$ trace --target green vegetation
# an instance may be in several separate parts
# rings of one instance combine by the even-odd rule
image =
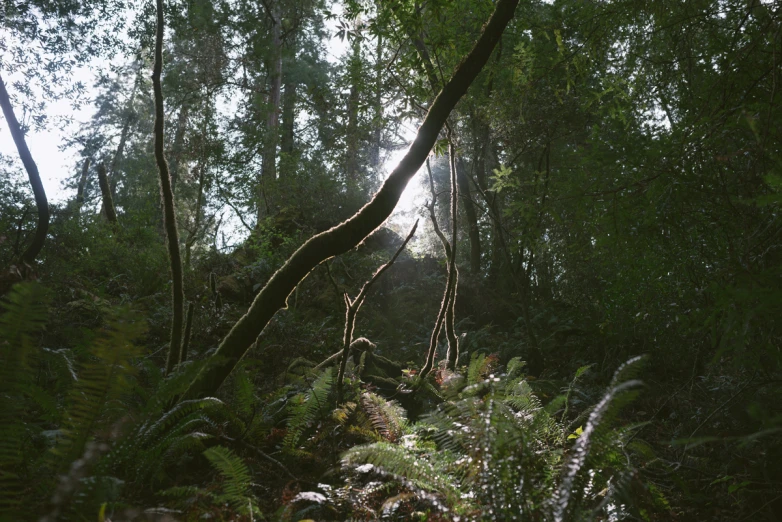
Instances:
[[[782,112],[782,5],[766,0],[628,1],[408,0],[167,1],[135,6],[115,0],[55,3],[32,0],[4,6],[0,39],[0,102],[5,117],[0,139],[19,155],[0,155],[0,520],[269,520],[772,521],[782,519],[782,235]],[[62,191],[46,194],[47,151],[31,145],[34,132],[59,126],[72,159]],[[90,108],[92,117],[79,122],[51,116],[52,102]],[[402,196],[406,186],[423,189],[410,200]],[[89,85],[76,81],[91,66]]]

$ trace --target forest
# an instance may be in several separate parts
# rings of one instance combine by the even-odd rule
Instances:
[[[773,0],[1,0],[0,22],[0,521],[343,521],[782,521],[782,109],[782,2]]]

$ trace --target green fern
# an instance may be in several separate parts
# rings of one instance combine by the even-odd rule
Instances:
[[[131,388],[130,378],[137,372],[132,361],[140,355],[140,350],[130,342],[143,332],[143,323],[114,319],[103,333],[96,338],[90,350],[90,357],[82,364],[78,374],[78,380],[73,387],[66,402],[67,406],[63,420],[63,437],[55,451],[61,458],[62,464],[67,465],[81,456],[89,439],[95,435],[98,430],[106,426],[112,419],[120,416],[125,409],[120,406],[116,413],[108,415],[108,409],[126,392]]]
[[[333,388],[333,368],[328,368],[314,380],[310,389],[291,398],[289,404],[288,432],[283,442],[286,448],[292,449],[297,446],[305,430],[313,424],[317,418],[328,410],[330,405],[329,398]]]
[[[402,446],[383,442],[353,448],[343,455],[343,464],[351,466],[370,464],[396,478],[405,480],[416,489],[439,494],[446,500],[447,505],[468,520],[555,519],[577,519],[607,508],[609,501],[597,496],[598,491],[609,491],[608,497],[621,490],[631,473],[626,461],[619,461],[617,451],[626,431],[611,429],[617,410],[631,397],[638,381],[621,381],[636,369],[636,360],[622,367],[605,397],[593,410],[590,420],[567,460],[563,458],[567,433],[565,426],[546,410],[522,375],[523,363],[519,360],[510,361],[507,375],[479,378],[486,373],[486,358],[478,355],[470,365],[468,384],[412,428],[420,440],[411,445],[409,438]],[[433,441],[437,449],[427,449],[427,442],[419,437]]]
[[[26,504],[26,476],[29,460],[34,460],[29,452],[29,440],[40,433],[41,429],[33,422],[36,416],[29,414],[35,405],[50,403],[52,398],[36,385],[33,370],[39,352],[33,341],[33,336],[44,327],[47,311],[43,290],[38,284],[21,284],[15,286],[6,296],[0,322],[0,515],[12,517]]]
[[[204,455],[221,475],[223,479],[222,486],[222,494],[218,498],[230,504],[238,511],[244,512],[250,502],[249,494],[251,483],[251,474],[245,463],[229,449],[221,446],[216,446],[203,451]]]
[[[373,444],[353,447],[342,455],[343,465],[355,467],[364,464],[371,464],[383,472],[403,481],[409,486],[423,493],[429,492],[443,495],[448,504],[452,505],[460,503],[461,491],[453,485],[459,482],[450,474],[447,468],[447,461],[442,460],[422,458],[417,452],[402,446],[386,442],[378,442]]]
[[[598,468],[600,459],[618,442],[614,433],[610,427],[619,410],[636,396],[641,384],[638,380],[632,379],[640,370],[641,357],[635,357],[617,369],[610,386],[599,403],[593,409],[586,424],[570,452],[570,456],[565,466],[561,483],[556,494],[552,498],[552,518],[557,522],[573,518],[575,513],[585,504],[589,504],[589,495],[593,487],[595,476],[594,470]],[[602,498],[598,504],[605,508],[608,499]]]
[[[382,437],[386,440],[393,442],[398,441],[402,434],[407,421],[405,410],[395,401],[389,401],[378,395],[370,392],[365,392],[361,394],[361,402],[362,408],[371,424],[371,427]]]

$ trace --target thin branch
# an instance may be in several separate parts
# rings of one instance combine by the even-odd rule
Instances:
[[[363,286],[355,300],[351,300],[347,293],[344,294],[346,306],[346,318],[342,356],[337,381],[337,388],[338,402],[340,402],[342,397],[342,386],[348,355],[353,339],[352,340],[355,322],[355,318],[360,308],[363,303],[370,288],[385,271],[390,268],[412,238],[418,226],[419,220],[416,220],[406,238],[388,262],[381,266],[367,282]]]

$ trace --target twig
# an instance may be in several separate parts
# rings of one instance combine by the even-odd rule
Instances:
[[[352,339],[355,322],[355,318],[360,308],[363,303],[370,288],[380,276],[384,272],[392,265],[412,238],[418,226],[419,220],[417,219],[406,238],[389,261],[380,267],[375,273],[363,286],[355,299],[351,300],[348,294],[344,292],[344,297],[346,305],[346,319],[342,355],[337,381],[337,390],[338,402],[341,401],[342,393],[342,384],[348,356],[353,339]]]

